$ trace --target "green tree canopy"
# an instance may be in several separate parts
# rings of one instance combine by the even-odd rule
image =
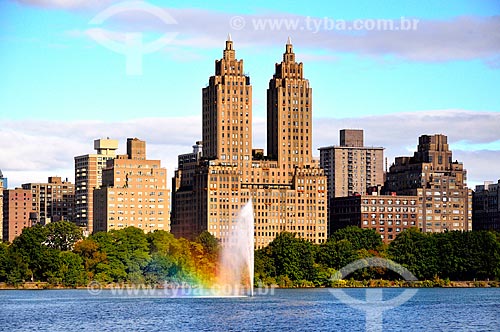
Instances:
[[[45,244],[49,247],[55,249],[63,251],[68,251],[73,249],[74,244],[78,241],[82,239],[82,230],[77,226],[73,223],[68,221],[57,221],[46,225],[47,232]]]

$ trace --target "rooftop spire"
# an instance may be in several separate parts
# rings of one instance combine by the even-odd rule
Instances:
[[[288,35],[287,45],[291,45],[292,44],[291,39],[290,35],[289,37]]]
[[[233,48],[233,43],[230,32],[228,34],[227,39],[225,43],[226,45],[225,49],[223,53],[223,58],[229,60],[234,60],[235,58],[235,52]]]

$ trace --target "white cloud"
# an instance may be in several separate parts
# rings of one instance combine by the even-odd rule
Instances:
[[[119,140],[119,153],[125,153],[126,137],[136,137],[147,141],[148,159],[160,159],[171,177],[176,166],[178,154],[191,152],[191,147],[196,140],[201,140],[201,117],[147,118],[126,121],[107,122],[95,121],[75,121],[55,122],[38,120],[24,121],[4,120],[0,129],[0,166],[5,176],[9,178],[9,187],[18,186],[22,183],[45,181],[48,176],[56,175],[73,180],[74,167],[73,160],[74,156],[93,153],[93,139],[108,137]],[[500,160],[500,113],[457,110],[438,110],[434,111],[380,115],[355,118],[318,118],[314,120],[313,135],[314,154],[318,155],[317,148],[338,144],[339,130],[345,128],[360,128],[365,130],[365,145],[383,146],[390,165],[396,156],[412,155],[416,148],[419,135],[441,133],[447,135],[454,159],[463,162],[468,172],[469,184],[473,186],[487,180],[497,181],[500,177],[499,169],[494,167]],[[253,147],[266,148],[266,120],[262,118],[254,118],[253,127]],[[498,148],[490,150],[474,149],[485,144]],[[454,143],[461,148],[454,149]]]
[[[468,183],[473,186],[487,180],[496,180],[500,179],[500,173],[497,168],[490,166],[500,162],[500,113],[459,110],[437,110],[429,111],[368,116],[353,118],[317,118],[314,122],[314,147],[339,145],[339,130],[349,128],[364,129],[364,137],[365,145],[372,146],[380,146],[385,148],[384,156],[387,157],[389,166],[396,156],[412,156],[418,144],[418,137],[422,135],[444,134],[448,136],[448,142],[453,153],[453,159],[464,163],[464,167],[468,170]],[[486,144],[491,146],[493,150],[485,150],[481,148]],[[454,145],[460,147],[455,150]]]
[[[169,44],[173,47],[184,47],[207,48],[220,46],[220,40],[231,32],[238,47],[273,46],[284,44],[288,36],[292,36],[294,42],[307,52],[307,48],[333,53],[349,53],[378,58],[383,58],[388,56],[409,61],[430,62],[454,61],[479,59],[492,69],[500,69],[500,16],[481,17],[477,16],[463,16],[445,20],[426,20],[412,17],[392,18],[392,25],[398,29],[377,29],[351,30],[356,20],[344,20],[340,17],[329,17],[329,8],[325,7],[325,17],[304,16],[282,12],[258,11],[252,14],[231,13],[195,8],[172,8],[156,7],[173,18],[177,24],[168,24],[139,10],[132,10],[116,15],[112,21],[123,29],[154,31],[161,33],[174,31],[180,34]],[[16,0],[23,4],[48,8],[85,12],[96,15],[110,5],[121,1],[73,0]],[[400,29],[402,19],[418,21],[414,30]],[[332,22],[344,22],[347,30],[332,29],[324,20],[335,20]],[[234,21],[235,17],[243,21],[244,25],[235,27]],[[373,17],[362,22],[375,21],[386,18]],[[328,58],[327,54],[319,58]]]

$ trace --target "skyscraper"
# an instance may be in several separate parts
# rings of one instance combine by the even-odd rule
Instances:
[[[202,130],[203,134],[203,156],[208,159],[216,159],[237,163],[240,168],[248,167],[252,152],[252,133],[251,129],[252,119],[252,89],[249,76],[244,74],[243,61],[236,59],[232,39],[228,36],[222,59],[215,61],[215,75],[210,77],[208,86],[202,89],[203,98],[202,102],[203,112]]]
[[[267,91],[267,144],[268,156],[272,159],[278,161],[285,175],[284,179],[288,181],[292,178],[295,167],[301,167],[312,163],[312,112],[312,89],[309,85],[309,81],[304,78],[303,64],[296,62],[290,37],[286,44],[282,62],[275,64],[275,72],[269,83],[269,87]]]
[[[418,219],[418,227],[424,232],[440,232],[450,230],[458,230],[467,231],[472,230],[472,193],[466,184],[466,171],[461,163],[452,159],[452,151],[448,149],[447,136],[440,134],[424,135],[420,136],[417,150],[412,157],[397,157],[388,172],[385,187],[386,192],[395,192],[399,195],[409,195],[418,196],[419,210]]]
[[[170,212],[169,207],[170,198],[167,186],[167,176],[166,169],[161,166],[161,160],[150,160],[146,158],[146,142],[135,138],[128,138],[127,143],[127,155],[117,155],[114,159],[108,160],[106,166],[102,171],[102,186],[93,190],[94,200],[93,232],[108,231],[112,229],[120,229],[130,226],[138,227],[147,232],[158,230],[169,231]]]
[[[75,206],[74,221],[80,226],[86,227],[89,233],[93,233],[93,190],[101,186],[102,182],[102,170],[106,165],[107,160],[114,159],[116,155],[116,151],[118,147],[118,141],[115,140],[109,139],[98,139],[94,141],[94,148],[97,153],[84,155],[75,157]]]
[[[210,77],[209,84],[203,91],[203,157],[186,162],[181,158],[173,180],[172,213],[171,227],[173,235],[193,238],[206,229],[225,244],[229,233],[235,229],[236,217],[241,207],[251,198],[254,206],[255,228],[255,247],[260,248],[267,245],[282,231],[289,231],[315,243],[326,241],[326,180],[321,169],[316,164],[311,157],[312,125],[311,92],[308,81],[303,78],[301,63],[297,65],[290,40],[286,46],[282,64],[276,64],[276,72],[270,82],[268,93],[268,141],[269,156],[264,156],[260,153],[252,154],[252,93],[249,77],[244,74],[243,60],[237,60],[232,40],[228,37],[222,59],[215,62],[215,75]]]

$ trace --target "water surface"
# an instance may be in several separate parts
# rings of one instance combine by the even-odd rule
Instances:
[[[356,309],[340,301],[327,289],[275,289],[273,294],[262,292],[254,297],[224,298],[194,297],[172,298],[162,293],[130,295],[117,295],[114,291],[104,290],[96,295],[84,290],[32,290],[0,291],[0,330],[5,331],[365,331],[366,309]],[[500,288],[435,289],[419,289],[415,296],[399,307],[383,311],[382,331],[500,331]],[[344,289],[345,293],[355,299],[366,301],[366,289]],[[382,289],[384,302],[401,293],[403,289]]]

